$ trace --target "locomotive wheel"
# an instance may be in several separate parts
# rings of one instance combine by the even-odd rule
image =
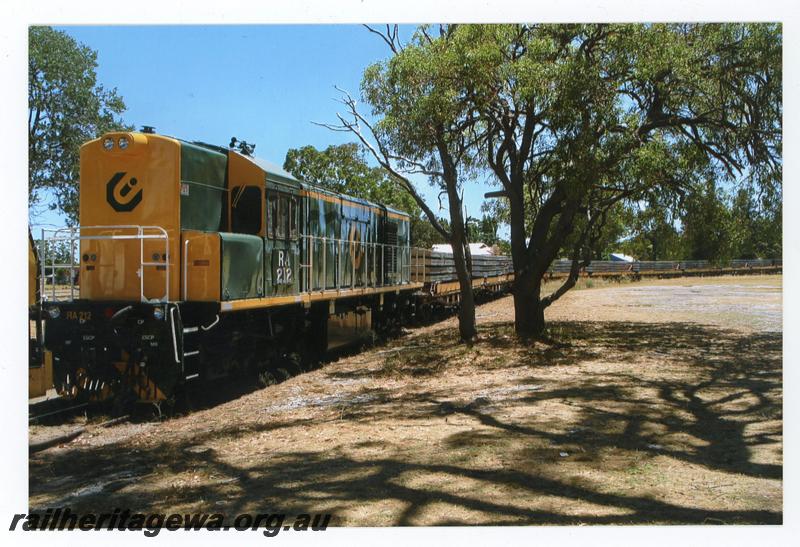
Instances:
[[[176,399],[173,397],[158,401],[152,401],[147,405],[150,407],[152,414],[152,418],[159,421],[172,416],[176,405]]]
[[[285,356],[284,363],[287,369],[292,376],[296,376],[305,372],[304,364],[301,356],[298,352],[294,352]]]
[[[276,375],[278,379],[278,383],[283,382],[291,378],[292,376],[286,368],[280,367],[276,369]]]
[[[113,416],[117,417],[132,413],[136,403],[136,397],[129,389],[125,389],[113,399],[111,412]]]
[[[170,414],[185,412],[190,411],[192,407],[192,403],[189,390],[187,389],[185,385],[181,385],[170,398]]]
[[[359,345],[359,350],[364,351],[375,346],[379,342],[379,337],[375,330],[371,329],[363,335]]]
[[[277,379],[269,370],[263,370],[258,373],[257,379],[260,387],[264,388],[278,383]]]

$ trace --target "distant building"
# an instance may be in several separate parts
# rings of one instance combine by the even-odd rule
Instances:
[[[620,253],[611,253],[609,256],[609,260],[619,262],[635,262],[635,258],[631,256]]]
[[[483,243],[470,243],[469,246],[471,255],[475,256],[484,255],[499,255],[500,253],[498,246],[490,246]],[[453,254],[451,244],[434,244],[431,251],[449,254]]]

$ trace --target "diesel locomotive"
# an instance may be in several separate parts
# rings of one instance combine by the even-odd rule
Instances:
[[[302,182],[275,165],[252,156],[248,147],[222,147],[145,132],[111,132],[80,147],[79,227],[53,231],[43,238],[42,280],[44,348],[51,356],[55,388],[64,397],[98,401],[114,397],[158,404],[193,382],[212,382],[236,372],[253,371],[266,383],[292,371],[311,354],[319,354],[389,329],[416,313],[430,299],[457,301],[457,283],[441,277],[425,282],[437,265],[429,253],[410,248],[409,215],[381,204],[339,194]],[[476,280],[476,287],[502,288],[510,281],[510,265],[506,262]],[[73,261],[58,265],[47,253],[59,245],[68,247]],[[69,269],[68,287],[46,282],[59,267]]]

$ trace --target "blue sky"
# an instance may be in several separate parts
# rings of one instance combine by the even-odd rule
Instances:
[[[389,56],[388,46],[379,38],[360,25],[263,25],[259,26],[68,26],[56,27],[98,52],[98,81],[107,88],[116,87],[126,102],[124,120],[137,126],[153,125],[159,133],[226,146],[232,136],[257,144],[256,155],[282,165],[288,149],[310,144],[318,148],[356,140],[353,136],[317,126],[311,122],[334,122],[342,106],[334,100],[339,96],[334,84],[357,96],[362,73],[367,65]],[[468,215],[479,216],[484,192],[491,188],[471,184],[465,196]],[[437,205],[436,192],[422,179],[418,185],[432,205]],[[35,218],[35,224],[62,224],[54,213],[46,213]],[[413,32],[414,26],[404,26],[401,33],[407,37]]]

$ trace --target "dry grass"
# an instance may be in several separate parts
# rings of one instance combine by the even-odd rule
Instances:
[[[329,364],[323,368],[217,406],[159,423],[129,424],[34,455],[29,466],[31,507],[69,506],[86,510],[120,506],[163,512],[194,510],[236,512],[332,512],[337,525],[688,523],[778,523],[782,521],[782,416],[781,333],[770,313],[780,315],[780,276],[715,280],[683,279],[572,292],[547,311],[556,344],[519,345],[513,335],[510,297],[479,307],[480,341],[470,347],[457,343],[454,319],[415,330],[385,346]],[[759,320],[757,304],[771,310]],[[708,313],[696,313],[696,301]]]

